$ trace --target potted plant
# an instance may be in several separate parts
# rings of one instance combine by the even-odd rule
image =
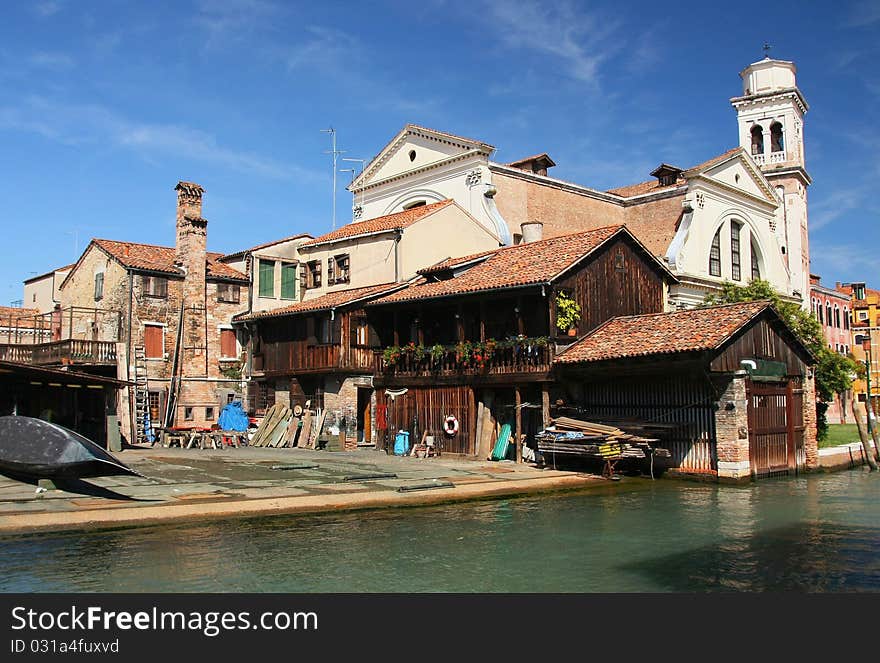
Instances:
[[[576,326],[580,319],[581,312],[581,308],[571,296],[561,290],[556,297],[556,325],[559,330],[566,333],[570,336],[576,336],[577,332]]]

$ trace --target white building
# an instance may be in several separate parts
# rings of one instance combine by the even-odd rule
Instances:
[[[355,201],[355,220],[362,221],[450,198],[508,245],[535,238],[535,227],[547,237],[623,223],[656,255],[664,259],[681,282],[670,290],[670,307],[693,307],[725,281],[745,284],[755,276],[769,281],[780,293],[807,304],[809,297],[809,260],[807,230],[806,188],[811,181],[804,168],[803,117],[808,107],[796,85],[794,64],[767,58],[743,70],[744,95],[730,100],[738,114],[739,146],[696,166],[682,169],[662,162],[649,181],[605,191],[560,180],[546,174],[555,164],[546,153],[503,164],[490,160],[495,148],[487,143],[409,124],[390,141],[349,186]]]

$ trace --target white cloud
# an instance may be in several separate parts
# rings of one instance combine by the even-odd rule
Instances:
[[[75,64],[73,59],[67,54],[56,52],[41,51],[33,54],[27,58],[28,63],[34,66],[54,70],[63,70],[72,68]]]
[[[284,12],[284,7],[268,0],[197,0],[197,12],[194,18],[195,24],[207,33],[206,45],[210,47],[220,47],[232,42],[242,41],[257,31],[276,29],[278,17]]]
[[[874,0],[864,0],[854,4],[850,10],[848,15],[843,23],[843,27],[864,27],[872,25],[880,20],[880,4]]]
[[[509,0],[491,0],[484,5],[489,15],[487,24],[492,25],[500,41],[520,59],[524,50],[541,53],[556,58],[563,64],[567,74],[575,79],[585,83],[598,84],[600,66],[609,56],[621,48],[610,39],[617,29],[616,21],[602,20],[599,16],[587,12],[577,5],[566,1],[550,3],[526,2],[513,2]]]
[[[286,53],[284,59],[288,68],[293,69],[304,67],[323,69],[334,69],[351,65],[358,56],[361,46],[358,40],[353,36],[341,30],[314,25],[307,28],[309,37],[301,43],[289,48]]]
[[[107,144],[134,152],[140,157],[146,159],[174,156],[224,166],[232,170],[282,180],[303,179],[324,180],[319,174],[295,164],[286,163],[245,150],[223,146],[213,134],[181,125],[132,121],[103,106],[80,104],[66,104],[40,97],[29,97],[19,106],[0,107],[0,130],[24,131],[38,134],[48,139],[68,145]]]
[[[62,8],[62,2],[55,0],[48,0],[43,2],[39,2],[33,5],[32,8],[36,15],[42,18],[47,18],[52,16],[59,12]]]

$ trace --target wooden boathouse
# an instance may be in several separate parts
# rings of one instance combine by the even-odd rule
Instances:
[[[441,435],[444,452],[486,457],[502,423],[510,423],[517,440],[535,435],[549,419],[555,354],[614,316],[664,311],[667,285],[676,279],[623,225],[610,227],[526,243],[442,262],[419,272],[420,278],[407,286],[363,305],[379,343],[373,377],[377,400],[379,447],[390,442],[389,430],[408,429],[410,433],[440,435],[445,417],[454,416],[459,430],[453,435]],[[578,304],[578,320],[567,327],[557,324],[561,298]],[[522,445],[515,445],[519,461]]]
[[[661,445],[672,452],[667,466],[679,472],[735,480],[794,473],[817,466],[818,456],[815,428],[814,358],[768,302],[751,302],[659,314],[620,317],[607,322],[554,358],[560,390],[585,418],[640,427],[661,439]]]

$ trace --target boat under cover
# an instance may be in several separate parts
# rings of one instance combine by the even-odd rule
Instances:
[[[143,477],[143,475],[125,465],[100,446],[76,432],[56,424],[25,416],[2,416],[0,420],[0,471],[14,476],[39,479],[66,478],[89,478],[105,476],[129,475]]]

